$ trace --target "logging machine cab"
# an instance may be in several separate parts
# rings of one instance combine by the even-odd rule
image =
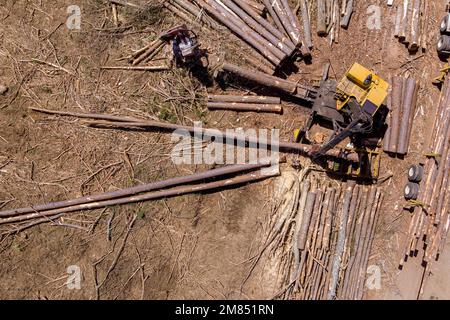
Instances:
[[[388,92],[389,84],[378,76],[364,67],[357,63],[355,63],[348,71],[337,87],[336,94],[335,96],[337,101],[337,110],[341,110],[346,107],[352,98],[356,100],[356,101],[364,112],[373,117],[386,99]]]

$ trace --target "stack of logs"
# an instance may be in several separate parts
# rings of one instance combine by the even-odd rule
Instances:
[[[407,46],[411,52],[417,52],[420,48],[427,49],[428,33],[428,26],[429,12],[428,1],[420,0],[403,0],[403,3],[397,4],[394,31],[394,35],[399,41]]]
[[[281,105],[281,99],[278,97],[254,96],[246,96],[224,95],[209,95],[208,98],[207,106],[209,110],[222,110],[242,112],[256,112],[279,113],[279,114],[283,112],[283,109]]]
[[[447,79],[444,83],[436,116],[435,124],[429,149],[428,157],[424,165],[424,176],[420,184],[420,188],[418,202],[420,206],[414,208],[413,216],[409,228],[405,250],[405,254],[400,263],[401,267],[408,257],[417,254],[419,248],[424,248],[425,253],[423,258],[424,262],[429,263],[439,258],[445,244],[450,225],[450,185],[449,181],[450,161],[450,81]]]
[[[349,25],[350,19],[353,13],[353,0],[317,0],[317,34],[320,36],[325,36],[330,35],[330,42],[333,43],[333,42],[337,43],[339,39],[339,26],[346,29]]]
[[[136,66],[142,63],[147,63],[154,59],[157,54],[159,53],[166,43],[162,39],[158,38],[157,39],[153,41],[149,44],[142,48],[136,51],[125,59],[134,66]]]
[[[270,64],[263,71],[267,72],[268,67],[271,72],[296,53],[299,47],[304,55],[310,54],[309,50],[306,46],[302,46],[302,40],[300,32],[300,26],[297,18],[290,7],[287,0],[270,0],[264,1],[264,5],[254,1],[234,0],[171,0],[170,2],[178,5],[178,10],[184,9],[192,15],[198,16],[202,9],[219,22],[225,26],[242,40],[248,44],[261,56]],[[247,58],[254,66],[258,66],[259,57],[255,59]],[[267,11],[275,24],[261,16]],[[168,8],[173,10],[173,6]]]
[[[393,155],[399,155],[403,156],[408,153],[410,138],[413,125],[419,87],[418,82],[412,78],[406,78],[395,76],[391,80],[391,89],[388,97],[387,104],[389,111],[387,119],[388,128],[385,135],[383,143],[383,149],[384,151]]]
[[[374,186],[363,186],[350,182],[339,188],[328,186],[321,186],[319,181],[312,179],[300,179],[292,184],[291,189],[298,185],[298,191],[292,192],[295,196],[289,201],[285,198],[275,212],[274,220],[277,224],[274,233],[280,235],[273,242],[272,250],[275,256],[280,257],[284,261],[280,267],[284,269],[281,274],[285,274],[282,285],[284,289],[277,294],[276,298],[315,299],[362,299],[363,295],[370,251],[372,246],[383,197],[381,190]],[[286,196],[290,192],[285,191]]]
[[[299,23],[296,17],[288,4],[287,0],[281,0],[265,1],[265,5],[269,13],[273,20],[278,22],[276,27],[260,16],[243,0],[194,0],[210,14],[252,47],[275,68],[279,67],[284,61],[295,53],[297,48],[302,46]],[[302,49],[304,54],[309,54],[308,50],[303,45]]]

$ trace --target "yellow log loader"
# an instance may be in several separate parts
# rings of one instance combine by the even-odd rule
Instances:
[[[310,154],[313,159],[317,159],[321,157],[329,150],[333,148],[346,139],[350,137],[354,143],[362,135],[372,133],[374,126],[374,117],[382,106],[388,94],[389,84],[373,72],[355,62],[339,82],[332,80],[324,80],[318,90],[316,99],[314,101],[311,114],[304,128],[296,131],[295,138],[297,142],[306,142],[303,140],[309,140],[309,132],[315,122],[320,117],[332,122],[334,133],[325,143],[320,145],[316,144]]]

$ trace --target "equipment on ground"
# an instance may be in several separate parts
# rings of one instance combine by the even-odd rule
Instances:
[[[418,199],[420,189],[419,184],[412,182],[408,182],[405,187],[404,190],[404,195],[405,199],[409,201],[412,200],[417,200],[417,197]]]
[[[191,67],[195,65],[200,65],[206,67],[204,59],[205,55],[203,51],[201,50],[197,39],[197,35],[191,30],[190,30],[183,24],[168,30],[163,33],[160,37],[163,41],[172,42],[173,54],[174,60],[177,67]]]
[[[424,169],[423,165],[419,164],[420,165],[413,165],[409,168],[408,173],[408,179],[411,183],[412,182],[418,183],[421,182],[424,174]]]
[[[414,201],[418,198],[420,190],[420,182],[422,181],[424,174],[424,167],[422,163],[420,163],[416,165],[412,165],[408,170],[408,182],[405,186],[404,191],[404,196],[406,200],[410,201]]]
[[[438,54],[442,56],[446,56],[450,55],[450,9],[449,4],[447,4],[446,9],[447,14],[443,17],[439,26],[440,35],[437,44],[437,50]]]
[[[344,161],[340,159],[333,159],[328,162],[327,172],[330,174],[335,175],[342,177],[346,177],[363,179],[368,180],[376,180],[380,177],[381,159],[381,151],[365,150],[356,150],[359,152],[360,158],[359,162],[352,162]],[[350,152],[355,150],[349,149]]]
[[[389,84],[377,75],[356,62],[346,73],[339,83],[332,80],[324,80],[321,85],[318,91],[318,95],[314,102],[311,114],[303,130],[298,131],[296,135],[296,142],[302,142],[309,139],[309,132],[313,125],[319,118],[323,118],[332,122],[334,133],[328,141],[321,145],[316,145],[311,153],[312,158],[317,160],[330,150],[350,136],[353,146],[359,147],[359,142],[358,140],[361,136],[372,132],[374,125],[374,117],[384,102],[388,94]]]

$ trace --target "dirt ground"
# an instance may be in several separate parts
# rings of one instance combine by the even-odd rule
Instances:
[[[282,140],[289,140],[294,129],[303,126],[308,110],[301,106],[285,102],[285,112],[282,116],[208,112],[205,107],[205,94],[222,91],[218,86],[178,69],[155,73],[99,70],[100,65],[118,65],[118,59],[143,46],[166,28],[182,22],[152,0],[147,10],[120,9],[121,26],[115,27],[103,0],[0,0],[0,84],[8,85],[9,91],[0,98],[0,208],[7,209],[86,195],[206,170],[206,165],[176,166],[169,157],[173,144],[168,133],[106,130],[87,128],[78,120],[43,115],[31,111],[29,107],[127,115],[184,124],[202,120],[206,127],[223,128],[280,128]],[[244,287],[242,283],[250,267],[249,261],[261,244],[260,231],[269,215],[273,181],[268,180],[256,184],[215,192],[90,211],[71,215],[61,224],[45,224],[0,239],[0,299],[270,299],[274,294],[257,269]],[[430,137],[439,90],[430,83],[443,65],[434,50],[438,22],[445,11],[441,2],[431,4],[429,51],[412,55],[392,35],[395,10],[386,6],[386,0],[358,2],[348,31],[341,29],[339,43],[330,46],[328,39],[315,37],[312,63],[297,62],[298,72],[288,75],[290,79],[311,85],[320,79],[324,63],[331,62],[331,76],[339,78],[354,61],[377,71],[383,77],[408,74],[419,80],[421,85],[410,152],[404,161],[383,156],[381,176],[394,175],[382,184],[387,195],[369,264],[381,268],[382,284],[380,289],[367,291],[366,299],[415,299],[422,276],[418,258],[411,260],[403,271],[398,270],[410,216],[403,211],[403,186],[406,181],[406,170],[424,151]],[[238,62],[248,48],[226,31],[196,30],[208,55]],[[448,250],[435,267],[425,287],[424,299],[448,299]],[[368,6],[373,4],[382,7],[382,30],[369,30],[366,25]],[[73,3],[81,7],[81,30],[70,30],[66,27],[67,7]],[[77,266],[82,273],[81,290],[72,290],[66,287],[69,266]],[[10,227],[2,227],[2,233],[11,231]],[[130,223],[136,215],[136,221],[130,230]],[[245,89],[230,87],[241,92]],[[139,4],[149,3],[135,0]]]

